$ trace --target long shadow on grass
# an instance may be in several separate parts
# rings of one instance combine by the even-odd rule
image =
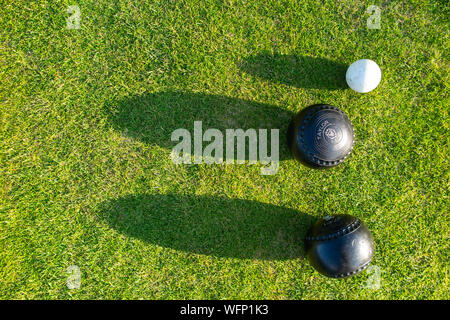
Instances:
[[[187,252],[223,257],[266,259],[274,259],[278,260],[298,258],[304,256],[302,242],[309,226],[312,222],[312,217],[294,210],[253,201],[204,196],[154,195],[141,195],[137,196],[129,196],[101,204],[98,213],[98,217],[112,227],[124,234],[154,244]]]
[[[335,62],[325,58],[319,58],[307,56],[302,56],[266,53],[266,52],[247,57],[240,66],[242,70],[250,74],[269,80],[297,87],[306,88],[316,88],[333,90],[346,88],[345,75],[348,66],[344,64]]]
[[[203,132],[210,128],[220,129],[224,137],[225,144],[225,129],[257,129],[280,129],[280,160],[292,158],[285,143],[288,125],[292,117],[293,113],[276,106],[240,99],[216,95],[175,91],[169,91],[131,97],[108,104],[105,108],[108,117],[114,128],[131,137],[152,145],[158,145],[165,148],[173,148],[178,142],[171,142],[171,135],[174,130],[181,128],[188,129],[193,140],[194,121],[202,121]],[[270,155],[270,130],[268,130],[268,147]],[[204,149],[210,142],[203,142]],[[246,148],[248,152],[248,142]]]

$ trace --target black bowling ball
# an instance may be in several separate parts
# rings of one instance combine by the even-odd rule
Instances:
[[[371,233],[365,224],[358,218],[348,215],[335,215],[326,217],[317,221],[309,230],[305,240],[305,246],[307,258],[315,269],[322,274],[329,277],[338,278],[345,278],[357,274],[366,268],[370,263],[374,253],[374,242]]]
[[[344,161],[352,151],[354,144],[354,132],[353,127],[350,121],[343,111],[333,106],[324,104],[316,104],[308,107],[302,110],[294,116],[289,126],[288,133],[288,145],[295,158],[307,166],[314,168],[323,168],[336,166]]]

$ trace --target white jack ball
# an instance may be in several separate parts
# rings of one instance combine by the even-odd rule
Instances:
[[[371,91],[377,87],[381,80],[381,72],[380,68],[377,63],[369,59],[361,59],[351,64],[347,70],[346,75],[346,81],[350,88],[357,92],[364,93]]]

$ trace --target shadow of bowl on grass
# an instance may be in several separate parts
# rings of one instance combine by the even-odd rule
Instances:
[[[253,201],[205,196],[184,196],[172,194],[173,195],[149,195],[129,196],[103,203],[99,208],[97,215],[100,220],[105,222],[111,227],[128,236],[161,246],[192,253],[223,257],[245,258],[267,260],[282,260],[299,258],[304,256],[303,239],[312,221],[312,217],[295,210]]]
[[[261,53],[261,54],[250,56],[245,59],[240,67],[244,71],[250,74],[269,80],[301,88],[312,88],[333,90],[346,88],[345,74],[348,66],[344,64],[335,62],[325,58],[319,58],[307,56],[286,55],[282,54]]]
[[[280,141],[279,160],[290,159],[292,157],[286,144],[287,129],[293,113],[276,106],[240,99],[216,95],[175,91],[168,91],[132,97],[109,103],[105,108],[108,119],[116,130],[123,132],[128,136],[146,143],[172,149],[179,142],[171,142],[171,136],[173,131],[180,128],[187,129],[191,134],[193,140],[194,121],[202,121],[202,129],[203,133],[210,128],[218,129],[223,133],[225,142],[225,129],[255,129],[257,133],[259,129],[268,129],[267,134],[268,153],[270,156],[270,129],[280,129],[279,136]],[[203,142],[204,149],[210,142]],[[247,143],[247,154],[244,160],[248,158],[248,140]]]

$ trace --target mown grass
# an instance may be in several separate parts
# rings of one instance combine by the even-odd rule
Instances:
[[[81,30],[66,30],[67,7],[75,3],[68,1],[2,1],[0,12],[1,123],[0,128],[0,299],[182,299],[187,298],[310,299],[448,299],[449,252],[448,247],[448,138],[448,6],[445,1],[167,1],[99,1],[77,1],[81,11]],[[346,111],[356,130],[355,150],[343,165],[327,171],[310,170],[291,159],[286,147],[282,146],[279,172],[272,176],[260,175],[261,165],[174,165],[170,159],[170,132],[179,127],[191,128],[197,119],[214,128],[279,128],[284,132],[293,113],[313,103],[330,103]],[[301,240],[314,218],[336,213],[348,213],[362,218],[371,229],[377,246],[373,264],[382,272],[379,290],[365,287],[375,273],[366,272],[345,280],[328,279],[315,272],[305,259]],[[379,88],[367,94],[358,94],[345,87],[345,67],[360,58],[371,58],[379,64],[384,74]],[[381,30],[368,30],[366,7],[372,3],[381,7]],[[75,265],[81,269],[81,288],[69,290],[66,285],[68,266]]]

